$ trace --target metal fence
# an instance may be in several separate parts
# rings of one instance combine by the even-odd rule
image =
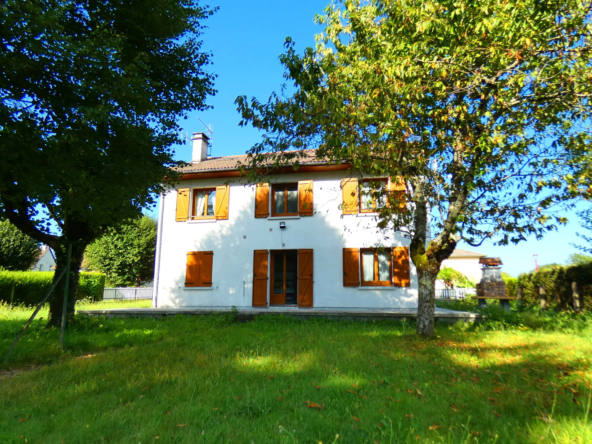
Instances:
[[[120,288],[104,288],[103,300],[131,300],[148,299],[152,299],[153,291],[153,287],[141,288],[127,288],[124,287]]]
[[[476,289],[472,288],[446,288],[442,289],[435,289],[435,295],[436,299],[463,299],[476,294]]]

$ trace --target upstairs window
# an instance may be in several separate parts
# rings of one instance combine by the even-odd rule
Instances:
[[[195,189],[193,192],[193,208],[192,217],[193,219],[206,218],[215,218],[216,198],[216,188],[211,189]]]
[[[387,202],[387,198],[386,194],[388,182],[386,179],[372,179],[370,180],[364,180],[361,185],[361,191],[359,197],[359,207],[361,213],[375,212],[381,208],[385,207]]]
[[[299,212],[298,185],[297,183],[293,184],[274,184],[272,187],[272,216],[297,216]]]

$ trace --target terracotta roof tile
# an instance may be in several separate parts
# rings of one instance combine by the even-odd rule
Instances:
[[[190,162],[187,166],[179,168],[178,171],[184,173],[188,173],[208,171],[226,171],[238,169],[238,165],[245,162],[247,158],[247,154],[241,155],[218,157],[212,157],[200,162]],[[312,149],[307,150],[303,150],[304,157],[298,159],[301,165],[320,165],[327,164],[327,161],[316,156],[316,150]],[[271,161],[267,161],[264,165],[271,165]]]

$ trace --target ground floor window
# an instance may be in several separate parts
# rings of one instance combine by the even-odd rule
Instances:
[[[212,287],[213,251],[202,251],[198,252],[187,252],[185,287]]]
[[[407,247],[396,247],[392,248],[343,248],[343,285],[347,287],[370,286],[397,286],[406,287],[410,285],[409,252]]]
[[[391,260],[392,254],[390,250],[370,249],[361,249],[362,285],[365,286],[392,286],[391,271]]]
[[[298,250],[258,250],[254,251],[253,275],[253,306],[260,307],[292,305],[300,307],[313,307],[313,249],[300,249]]]

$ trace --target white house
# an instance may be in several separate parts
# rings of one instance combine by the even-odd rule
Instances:
[[[481,265],[479,263],[479,259],[486,256],[486,254],[456,248],[449,258],[443,261],[442,268],[447,267],[452,268],[478,283],[481,279],[482,273]]]
[[[47,245],[43,245],[40,250],[40,254],[38,259],[36,263],[33,267],[31,271],[54,271],[56,263],[52,253],[50,249]]]
[[[302,308],[417,308],[417,282],[415,269],[409,258],[409,240],[399,234],[377,229],[375,208],[385,203],[362,196],[359,190],[385,186],[394,192],[401,192],[401,186],[385,177],[359,181],[349,176],[347,165],[330,165],[315,157],[315,151],[310,149],[297,172],[293,168],[266,172],[266,183],[255,185],[247,183],[236,166],[245,156],[207,158],[208,138],[202,132],[193,135],[193,162],[182,170],[182,180],[161,197],[155,270],[153,307],[259,307],[290,306]]]

